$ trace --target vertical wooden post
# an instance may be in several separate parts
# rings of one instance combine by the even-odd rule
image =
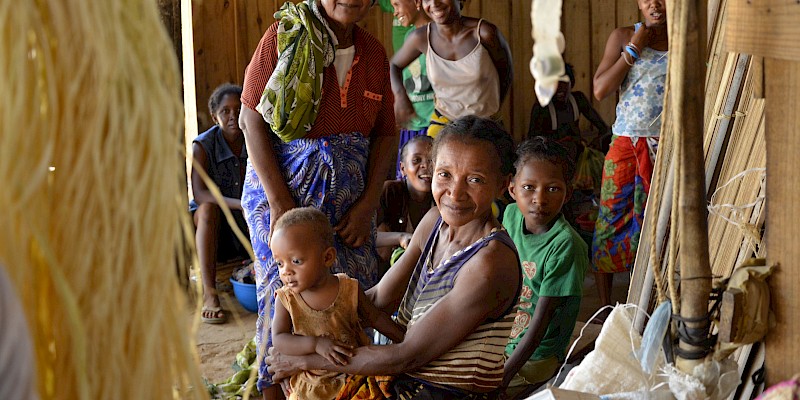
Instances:
[[[509,33],[506,37],[512,52],[514,75],[513,82],[509,94],[505,100],[505,104],[510,104],[512,123],[506,125],[515,142],[520,142],[527,137],[530,120],[530,111],[536,99],[533,93],[534,81],[529,68],[529,63],[533,54],[532,50],[533,42],[531,34],[532,27],[530,15],[532,4],[531,0],[513,0],[509,9],[510,19],[509,25],[504,34]]]
[[[158,6],[161,18],[165,26],[167,32],[173,44],[178,61],[182,64],[181,24],[180,0],[158,0]]]
[[[590,80],[593,77],[603,57],[606,44],[610,35],[617,27],[616,2],[608,1],[590,1],[590,14],[591,32],[589,40],[591,40],[591,69]],[[618,95],[615,93],[600,101],[596,100],[590,92],[587,93],[594,107],[603,118],[610,125],[615,121],[616,115],[615,111],[617,102]]]
[[[194,48],[192,10],[191,0],[181,0],[181,20],[182,42],[182,51],[183,57],[182,61],[183,71],[183,94],[185,118],[185,131],[186,164],[187,176],[191,176],[191,157],[192,151],[191,147],[194,139],[198,134],[197,111],[196,100],[195,77]],[[193,197],[190,180],[188,186],[188,194],[191,199]]]
[[[706,2],[698,0],[673,0],[667,10],[670,23],[669,65],[670,103],[678,137],[677,144],[681,158],[678,163],[680,176],[679,218],[680,242],[679,264],[681,269],[680,300],[682,317],[690,320],[706,318],[708,310],[708,301],[711,289],[711,274],[708,247],[707,213],[705,195],[703,141],[703,119],[706,37],[700,38],[698,14],[698,7],[704,7]],[[676,366],[685,373],[691,374],[694,366],[704,361],[677,357]],[[708,322],[686,322],[687,328],[708,330]],[[681,340],[678,346],[683,350],[696,351],[701,349]]]
[[[728,0],[727,13],[726,50],[764,57],[765,133],[767,153],[766,217],[768,226],[766,244],[768,264],[777,264],[778,268],[768,281],[771,291],[771,307],[775,314],[776,325],[766,335],[766,354],[767,384],[773,384],[790,378],[800,371],[800,359],[796,356],[800,350],[800,304],[795,297],[800,287],[800,270],[796,267],[800,256],[800,247],[795,242],[800,233],[800,211],[797,200],[800,189],[800,177],[797,173],[797,155],[800,145],[800,45],[797,39],[800,34],[800,4],[795,0]]]
[[[768,228],[767,249],[768,264],[778,264],[778,269],[769,280],[772,306],[777,324],[766,336],[766,377],[769,385],[788,379],[800,371],[800,360],[797,356],[800,352],[800,303],[797,299],[797,292],[800,287],[800,270],[797,265],[800,260],[800,248],[796,241],[800,234],[800,209],[797,204],[800,191],[800,176],[797,171],[797,156],[800,151],[800,84],[800,62],[765,58],[765,92],[766,96],[765,113],[765,134],[767,150],[767,177],[766,194]]]

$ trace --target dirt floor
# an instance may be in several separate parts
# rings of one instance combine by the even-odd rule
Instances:
[[[219,383],[229,378],[233,373],[232,365],[236,354],[255,336],[256,314],[249,312],[242,307],[234,296],[231,285],[228,281],[231,272],[230,268],[222,268],[218,273],[218,287],[221,291],[220,295],[222,307],[227,312],[228,318],[227,323],[214,325],[201,322],[197,333],[197,346],[201,364],[201,373],[210,383]]]
[[[213,325],[201,323],[197,335],[197,343],[201,364],[201,372],[208,381],[214,383],[219,383],[230,377],[233,373],[231,366],[236,355],[255,334],[256,314],[244,310],[235,298],[227,280],[231,270],[222,269],[218,274],[219,288],[222,289],[221,298],[223,308],[228,311],[229,318],[226,324]],[[584,283],[584,295],[578,319],[586,322],[598,308],[598,300],[593,274],[588,273]],[[626,274],[616,274],[614,278],[613,299],[624,303],[630,278]]]

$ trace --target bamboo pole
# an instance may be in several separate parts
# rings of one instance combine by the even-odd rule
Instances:
[[[704,21],[706,2],[701,0],[672,0],[670,9],[669,45],[670,63],[669,69],[671,85],[670,105],[678,138],[677,143],[681,157],[678,163],[680,176],[679,199],[680,249],[679,264],[681,269],[680,304],[682,317],[690,321],[706,317],[711,286],[711,273],[708,251],[708,239],[703,143],[703,118],[706,38],[697,21]],[[676,358],[676,366],[683,372],[691,374],[695,366],[702,363],[704,359],[689,359],[680,356]],[[687,328],[708,331],[708,322],[686,322]],[[681,338],[679,348],[687,351],[703,350]]]

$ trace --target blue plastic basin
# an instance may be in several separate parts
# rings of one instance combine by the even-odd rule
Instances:
[[[233,286],[234,295],[245,310],[254,313],[258,312],[258,306],[256,294],[256,284],[241,283],[231,278],[230,281]]]

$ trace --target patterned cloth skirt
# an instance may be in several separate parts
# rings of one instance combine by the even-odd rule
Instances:
[[[599,211],[592,243],[592,267],[595,272],[610,273],[629,271],[634,265],[647,197],[649,190],[658,138],[630,137],[614,135],[604,163]]]
[[[361,196],[366,186],[369,140],[360,133],[349,133],[313,139],[302,138],[286,143],[275,139],[273,146],[283,177],[298,207],[309,206],[319,209],[327,215],[334,227]],[[248,162],[242,197],[242,204],[249,228],[253,249],[257,260],[255,264],[258,307],[258,316],[256,330],[256,343],[260,359],[258,388],[262,389],[272,384],[262,357],[273,344],[269,328],[274,312],[275,291],[281,287],[278,270],[267,243],[270,229],[270,210],[264,190],[250,161]],[[372,232],[367,242],[359,248],[351,248],[345,245],[337,235],[335,242],[337,260],[333,268],[333,273],[344,273],[359,280],[363,288],[369,288],[377,282],[377,254],[374,246],[376,229],[374,214],[372,220]]]

